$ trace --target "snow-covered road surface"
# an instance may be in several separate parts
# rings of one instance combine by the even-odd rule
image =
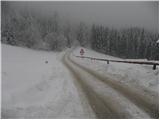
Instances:
[[[153,71],[147,66],[143,67],[135,65],[112,63],[106,66],[106,63],[88,61],[84,59],[77,58],[67,50],[63,52],[52,52],[32,50],[25,48],[18,47],[2,44],[2,118],[157,118],[158,114],[158,79],[158,70]],[[85,50],[86,54],[101,58],[104,56],[91,50]],[[72,53],[76,54],[80,50],[74,49]],[[121,59],[119,58],[115,58],[111,56],[106,56],[115,59]]]
[[[107,78],[107,77],[97,73],[97,72],[87,68],[87,67],[81,65],[76,62],[70,58],[68,53],[68,55],[65,55],[64,60],[64,62],[74,76],[77,82],[77,83],[85,95],[89,103],[97,118],[157,118],[159,113],[158,110],[158,96],[154,95],[154,97],[139,90],[135,89],[131,86],[127,86],[118,82],[116,82],[111,78]]]

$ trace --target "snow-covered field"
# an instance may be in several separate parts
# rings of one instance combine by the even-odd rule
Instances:
[[[80,99],[76,91],[77,91],[73,83],[72,78],[69,72],[64,66],[60,60],[64,53],[49,52],[39,51],[33,50],[2,44],[2,118],[87,118],[82,108]],[[48,64],[44,63],[48,60]]]
[[[74,82],[75,78],[71,74],[69,71],[61,61],[66,51],[62,52],[50,52],[31,50],[26,48],[16,47],[8,45],[2,44],[2,118],[96,118],[93,114],[86,113],[87,105],[84,108],[85,99],[81,100],[80,92]],[[123,84],[130,85],[135,88],[147,90],[153,92],[158,93],[159,73],[158,66],[156,70],[152,70],[152,66],[123,63],[114,63],[110,62],[108,65],[106,62],[90,60],[91,59],[78,58],[73,55],[79,55],[80,47],[75,49],[74,49],[71,55],[71,59],[80,64],[98,72],[101,74],[108,76],[112,78],[112,80],[116,80],[123,83]],[[115,59],[121,59],[112,56],[101,54],[91,50],[83,48],[85,52],[84,56],[100,58]],[[88,78],[90,85],[93,86],[92,79]],[[99,91],[104,91],[103,93],[105,93],[106,86],[103,90],[99,88]],[[94,88],[98,87],[96,83]],[[93,89],[94,91],[98,90],[98,89]],[[75,65],[71,67],[76,67]],[[45,62],[48,61],[48,63]]]
[[[74,56],[73,55],[80,55],[80,53],[79,53],[81,48],[79,47],[73,51],[72,56],[73,59],[82,65],[86,66],[104,75],[109,76],[113,78],[116,78],[114,79],[124,83],[125,84],[131,85],[139,88],[143,88],[158,93],[159,83],[159,68],[158,66],[156,70],[152,70],[153,65],[144,65],[134,64],[122,63],[110,62],[108,65],[107,62],[102,61],[92,60],[84,58],[77,58]],[[107,55],[102,54],[89,49],[83,48],[85,52],[84,55],[84,56],[91,57],[108,59],[117,60],[122,60],[122,59]]]

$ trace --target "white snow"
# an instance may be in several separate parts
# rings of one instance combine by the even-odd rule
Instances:
[[[60,60],[64,53],[48,52],[32,50],[27,49],[23,48],[10,46],[8,45],[2,44],[2,118],[88,118],[83,109],[81,103],[80,99],[77,93],[77,90],[73,83],[73,79],[68,71],[64,66]],[[45,63],[46,59],[48,62],[48,64]]]
[[[61,61],[63,54],[64,56],[65,51],[60,53],[56,52],[49,52],[32,50],[24,48],[16,47],[2,44],[2,118],[91,118],[86,112],[77,89],[73,81],[74,81],[70,73],[62,63]],[[116,63],[110,62],[108,65],[106,62],[98,61],[83,58],[78,58],[72,55],[79,55],[80,47],[75,49],[71,55],[71,58],[80,64],[88,67],[104,75],[112,77],[114,81],[115,80],[137,87],[146,89],[158,93],[158,79],[159,73],[158,66],[156,70],[152,70],[152,66],[146,65],[142,65],[123,63]],[[84,56],[100,58],[106,58],[108,59],[123,60],[119,58],[107,55],[101,54],[92,50],[87,49],[83,48],[85,51]],[[49,61],[46,65],[45,61]]]
[[[81,47],[80,47],[76,49],[75,49],[71,56],[72,56],[72,60],[73,59],[82,65],[84,65],[90,68],[103,74],[103,75],[110,76],[116,80],[120,80],[118,81],[125,83],[123,84],[127,84],[141,88],[147,89],[154,92],[158,93],[159,83],[159,66],[157,66],[156,70],[152,70],[153,65],[144,65],[134,64],[124,63],[110,62],[108,65],[107,62],[94,60],[83,58],[78,58],[74,56],[80,56],[80,51]],[[83,56],[91,57],[108,59],[117,60],[123,60],[123,59],[107,55],[99,53],[89,49],[83,48],[85,52]]]
[[[87,72],[80,68],[74,65],[72,64],[74,63],[70,63],[70,64],[74,70],[75,71],[79,74],[81,82],[82,81],[87,85],[87,89],[88,87],[90,91],[89,92],[96,96],[96,95],[100,96],[100,98],[105,100],[108,107],[112,106],[112,108],[116,111],[117,115],[123,114],[126,117],[131,119],[132,118],[150,118],[146,113],[129,100],[125,97],[110,86],[106,84],[92,75],[87,73]],[[116,109],[116,110],[114,109],[115,107]],[[94,107],[94,104],[93,105]]]

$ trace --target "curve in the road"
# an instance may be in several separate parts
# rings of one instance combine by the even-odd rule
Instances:
[[[158,96],[155,98],[152,97],[154,96],[148,96],[142,93],[142,92],[130,87],[126,86],[114,81],[109,79],[105,76],[103,76],[95,71],[92,70],[87,68],[88,67],[83,66],[79,64],[74,61],[69,57],[68,59],[75,65],[81,68],[94,76],[103,82],[109,85],[120,93],[127,97],[129,100],[133,102],[139,107],[145,111],[153,118],[158,118],[159,116],[159,107]]]
[[[91,106],[93,110],[96,115],[97,118],[113,118],[116,116],[113,116],[111,112],[106,106],[103,101],[100,101],[102,100],[98,98],[97,94],[93,92],[93,90],[82,81],[78,74],[69,64],[65,59],[66,59],[66,54],[63,59],[63,62],[69,69],[73,74],[72,74],[76,79],[78,83],[82,89],[80,89],[84,91],[82,92],[85,93],[86,99],[87,97],[89,103]],[[77,84],[76,85],[77,87]]]
[[[121,106],[117,104],[116,108],[114,104],[115,101],[112,99],[111,98],[109,102],[109,99],[100,98],[102,97],[96,93],[90,86],[85,83],[84,79],[80,77],[79,73],[77,73],[77,71],[70,65],[71,63],[75,65],[84,70],[88,72],[87,73],[91,74],[91,75],[95,76],[96,79],[97,77],[97,76],[93,75],[95,73],[89,72],[91,71],[86,70],[86,68],[84,69],[83,66],[81,66],[69,58],[68,57],[68,55],[65,55],[64,59],[69,59],[67,61],[65,60],[63,61],[64,63],[69,69],[77,80],[81,86],[84,93],[85,93],[88,100],[98,119],[99,118],[133,118],[128,114],[127,116],[127,113],[121,111],[122,106]],[[114,87],[110,84],[108,84],[112,87],[117,90],[118,89]],[[100,78],[98,77],[98,81]],[[101,81],[103,80],[101,77]],[[116,109],[119,108],[121,109]],[[127,90],[126,88],[125,90]],[[123,92],[123,89],[122,90]],[[155,116],[154,117],[155,119]]]

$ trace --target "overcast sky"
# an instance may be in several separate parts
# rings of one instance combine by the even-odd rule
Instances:
[[[158,6],[159,8],[158,1],[141,1],[143,2],[138,1],[126,2],[128,1],[120,2],[113,1],[93,2],[66,2],[62,1],[58,2],[54,1],[44,2],[35,1],[37,2],[30,1],[32,2],[15,2],[14,5],[17,8],[33,9],[45,15],[49,15],[53,14],[53,11],[58,11],[58,13],[68,19],[69,19],[74,22],[78,22],[83,21],[90,24],[95,23],[109,26],[110,27],[118,28],[125,27],[136,26],[143,27],[149,30],[151,30],[155,32],[158,32],[159,16],[158,17],[159,13]]]

